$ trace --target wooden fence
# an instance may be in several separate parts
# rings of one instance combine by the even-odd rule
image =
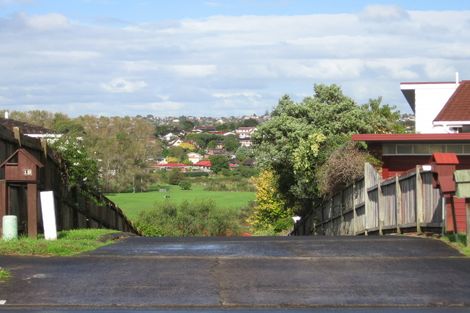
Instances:
[[[72,187],[68,184],[67,179],[64,174],[64,162],[55,152],[48,148],[46,142],[18,134],[14,134],[5,127],[0,126],[0,164],[20,147],[24,148],[39,160],[44,166],[40,171],[38,186],[38,191],[54,191],[56,211],[56,217],[58,230],[63,230],[79,228],[106,228],[129,232],[138,233],[136,229],[119,208],[111,201],[103,195],[93,191],[85,190],[76,187]],[[42,230],[41,214],[38,215],[38,229]],[[24,203],[27,200],[21,199],[16,201]],[[19,194],[17,196],[21,197],[23,195]]]
[[[432,172],[424,171],[421,166],[417,166],[415,171],[385,180],[381,180],[380,175],[370,164],[365,164],[364,177],[326,200],[319,206],[295,225],[292,235],[308,235],[312,234],[329,235],[357,235],[373,233],[398,232],[413,230],[420,232],[425,229],[440,230],[443,225],[443,206],[440,191],[432,187]]]

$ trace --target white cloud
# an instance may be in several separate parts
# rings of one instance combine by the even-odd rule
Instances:
[[[26,26],[30,28],[38,31],[42,31],[57,30],[67,28],[70,26],[70,22],[64,15],[56,13],[51,13],[43,15],[27,15],[22,13],[18,16]]]
[[[365,8],[361,14],[361,18],[365,20],[370,21],[385,23],[393,21],[400,21],[409,19],[409,15],[407,11],[396,5],[370,5]]]
[[[102,84],[102,88],[107,91],[113,93],[133,93],[147,86],[147,83],[144,81],[133,81],[127,80],[123,78],[114,78],[108,83],[106,83]]]
[[[298,99],[310,93],[314,83],[337,83],[360,103],[383,94],[385,102],[398,105],[403,110],[409,110],[399,88],[400,81],[453,80],[455,71],[459,71],[462,79],[470,79],[470,54],[469,11],[426,12],[406,11],[394,6],[372,6],[357,14],[317,14],[298,16],[219,16],[202,19],[188,19],[127,27],[83,24],[59,14],[31,16],[23,14],[0,18],[0,96],[9,100],[6,105],[13,107],[65,110],[69,114],[96,112],[92,105],[98,105],[100,112],[135,115],[149,112],[200,115],[229,115],[249,112],[262,113],[277,103],[278,97],[287,92]]]

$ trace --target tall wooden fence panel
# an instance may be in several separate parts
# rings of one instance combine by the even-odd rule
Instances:
[[[433,188],[432,181],[432,173],[423,171],[421,167],[417,165],[416,170],[397,177],[381,180],[379,175],[371,165],[366,164],[364,170],[364,177],[321,203],[312,213],[296,223],[292,235],[307,235],[312,234],[335,235],[354,235],[374,233],[382,234],[386,232],[416,231],[421,232],[423,228],[439,231],[443,225],[442,206],[442,198],[439,189]],[[304,227],[304,223],[308,223],[310,227]],[[318,211],[322,214],[314,214]]]
[[[25,136],[15,137],[11,131],[0,125],[0,164],[20,147],[25,149],[38,159],[45,166],[40,171],[38,186],[38,191],[54,191],[57,224],[58,230],[64,230],[78,228],[107,228],[130,232],[139,233],[136,229],[123,213],[121,209],[103,195],[93,191],[80,189],[80,188],[70,186],[65,175],[63,160],[43,142],[39,140]],[[42,222],[39,218],[39,230],[42,230]]]

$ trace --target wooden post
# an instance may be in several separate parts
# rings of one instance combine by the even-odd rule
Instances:
[[[353,221],[352,219],[353,227],[353,235],[356,236],[357,232],[357,228],[356,224],[357,220],[356,205],[356,186],[354,181],[353,184],[352,190],[353,202]]]
[[[400,224],[402,220],[402,216],[401,201],[401,190],[400,181],[397,175],[395,177],[395,188],[396,188],[395,192],[396,208],[395,212],[396,216],[396,229],[397,233],[401,233]]]
[[[7,184],[5,180],[1,180],[0,183],[0,234],[4,233],[2,229],[3,225],[3,216],[7,214],[8,199]]]
[[[36,238],[37,234],[37,217],[38,213],[37,206],[37,184],[33,183],[29,183],[27,186],[27,194],[28,228],[28,236],[32,238]]]
[[[379,235],[383,235],[383,225],[384,221],[383,219],[383,215],[381,211],[383,207],[381,204],[383,196],[382,193],[381,185],[381,181],[380,174],[378,173],[376,174],[377,180],[377,203],[378,207],[377,211],[377,215],[379,231]]]
[[[466,234],[466,243],[467,247],[470,247],[470,198],[466,198],[466,221],[467,225]]]
[[[341,197],[340,208],[340,216],[341,214],[339,230],[339,235],[345,235],[344,230],[343,232],[344,224],[344,207],[345,209],[344,200],[344,188],[340,193]]]
[[[415,183],[416,187],[416,194],[415,192],[416,200],[416,225],[417,233],[421,233],[422,231],[422,227],[421,227],[424,220],[423,213],[423,191],[422,180],[420,171],[420,167],[418,164],[416,167],[416,179]]]
[[[368,190],[370,183],[368,163],[365,163],[364,168],[364,204],[365,220],[364,231],[364,235],[368,236],[368,219],[369,199]]]

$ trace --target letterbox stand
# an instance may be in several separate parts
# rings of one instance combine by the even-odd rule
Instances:
[[[458,241],[456,216],[454,198],[456,187],[454,177],[454,173],[459,162],[457,155],[454,153],[433,153],[431,160],[431,164],[433,175],[433,188],[439,188],[445,200],[451,204],[451,208],[453,229],[453,234],[457,242]]]
[[[39,161],[30,153],[26,150],[22,148],[17,150],[0,165],[0,173],[1,177],[0,182],[0,221],[4,215],[8,214],[10,209],[9,192],[9,188],[10,184],[21,185],[25,185],[27,188],[26,194],[27,210],[27,232],[29,237],[37,237],[38,195],[38,190],[39,168],[43,168],[43,164]],[[2,230],[2,226],[0,223],[0,234]]]

